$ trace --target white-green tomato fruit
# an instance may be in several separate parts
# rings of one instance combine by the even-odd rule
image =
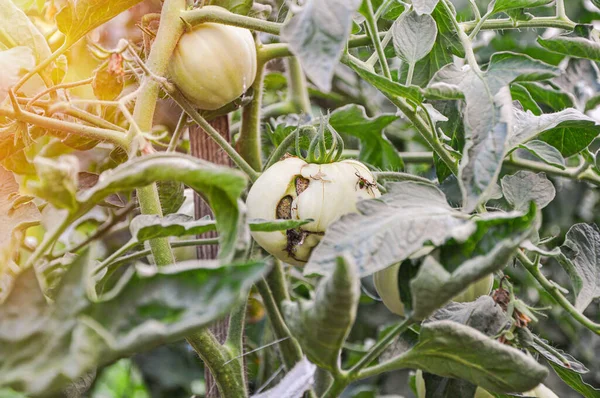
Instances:
[[[398,274],[400,267],[400,262],[378,272],[373,275],[375,287],[385,306],[392,312],[401,316],[405,315],[404,305],[402,302],[399,289]],[[463,302],[474,301],[480,296],[489,294],[493,286],[494,279],[492,274],[489,275],[470,285],[463,291],[452,299],[454,302]]]
[[[233,26],[207,22],[199,24],[181,36],[174,51],[169,64],[169,74],[172,80],[187,99],[198,108],[205,110],[214,110],[220,108],[236,99],[246,91],[254,82],[257,70],[257,56],[254,38],[249,30]],[[229,12],[223,8],[215,6],[205,6],[204,9],[217,9],[221,12]]]
[[[522,393],[523,395],[528,397],[545,398],[559,398],[556,394],[543,384],[539,384],[537,387],[530,391]],[[423,377],[423,373],[421,370],[417,370],[416,375],[416,382],[417,398],[426,398],[426,391],[425,382]],[[494,398],[494,396],[484,389],[478,387],[475,394],[474,398]]]
[[[286,219],[301,220],[312,219],[313,221],[298,228],[285,231],[265,232],[252,232],[252,236],[261,247],[282,261],[301,267],[307,262],[312,250],[319,242],[327,227],[343,215],[357,212],[357,201],[374,198],[381,196],[374,177],[366,166],[356,160],[347,160],[325,164],[311,164],[297,157],[289,157],[270,166],[254,183],[247,197],[248,218],[271,220]]]

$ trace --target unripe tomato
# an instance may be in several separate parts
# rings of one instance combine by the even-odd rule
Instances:
[[[392,312],[401,316],[405,315],[404,305],[401,299],[398,281],[398,274],[400,267],[400,262],[378,272],[373,275],[375,287],[385,306]],[[489,294],[492,288],[494,279],[492,274],[489,275],[470,285],[463,291],[452,299],[454,302],[463,302],[474,301],[480,296]]]
[[[379,197],[380,193],[375,183],[374,176],[364,164],[354,160],[347,160],[326,164],[310,164],[298,157],[290,157],[276,163],[264,172],[253,185],[247,197],[248,218],[272,220],[280,219],[315,220],[294,230],[267,232],[251,232],[254,238],[261,247],[282,261],[295,265],[302,266],[307,262],[312,250],[319,242],[328,226],[345,214],[357,212],[356,203],[361,200]]]
[[[220,108],[236,99],[246,91],[254,82],[257,69],[257,58],[255,42],[250,31],[243,28],[214,23],[202,23],[182,35],[174,51],[169,66],[169,73],[171,78],[187,99],[197,107],[204,110],[214,110]],[[225,10],[216,6],[205,6],[204,9],[216,8]]]
[[[523,395],[527,397],[546,398],[558,398],[558,396],[543,384],[539,384],[536,388],[528,392],[524,392]],[[417,398],[426,398],[426,391],[425,382],[423,377],[423,373],[421,370],[417,370],[416,375],[416,380]],[[487,391],[478,386],[474,398],[494,398],[494,396]]]

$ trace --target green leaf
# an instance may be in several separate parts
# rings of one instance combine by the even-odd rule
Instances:
[[[73,44],[93,29],[105,23],[122,12],[127,10],[140,2],[140,0],[69,0],[66,6],[59,11],[56,15],[56,21],[58,29],[65,35],[68,44]]]
[[[103,173],[102,178],[93,188],[82,192],[78,195],[78,200],[82,209],[88,209],[110,194],[146,186],[157,181],[177,181],[183,183],[203,195],[207,200],[215,215],[220,242],[219,256],[225,262],[231,261],[238,245],[247,240],[247,232],[244,226],[242,213],[239,206],[240,197],[247,184],[246,177],[240,172],[226,167],[220,166],[189,156],[171,153],[158,153],[151,155],[135,158],[110,171]]]
[[[247,221],[251,231],[262,232],[285,231],[283,230],[294,229],[300,227],[313,221],[312,219],[300,220],[271,220],[271,221],[260,219],[252,219]]]
[[[559,89],[555,89],[540,83],[532,82],[520,82],[512,85],[513,86],[519,86],[528,92],[532,98],[541,108],[547,112],[557,112],[569,108],[573,108],[575,105],[575,99],[572,95]]]
[[[338,221],[330,225],[320,243],[314,250],[305,269],[305,274],[317,273],[321,274],[330,272],[334,269],[337,257],[345,253],[350,254],[357,267],[359,276],[363,277],[384,269],[393,264],[402,261],[420,249],[426,243],[432,242],[436,246],[451,238],[464,239],[474,230],[474,223],[464,218],[464,214],[449,206],[443,193],[435,186],[414,182],[389,183],[388,193],[378,199],[362,201],[357,204],[360,214],[347,214]],[[347,231],[356,231],[352,235]]]
[[[248,14],[252,8],[253,4],[253,0],[209,0],[206,4],[219,6],[225,8],[234,13],[242,15],[248,15]]]
[[[351,68],[362,78],[379,90],[385,95],[389,97],[396,97],[396,96],[409,99],[417,103],[421,103],[423,99],[420,88],[416,86],[405,86],[403,85],[376,74],[362,67],[351,61],[347,64]]]
[[[172,214],[178,211],[183,204],[185,200],[184,189],[185,189],[184,184],[178,182],[170,181],[163,181],[159,183],[158,182],[157,187],[162,210],[164,215]]]
[[[438,31],[435,19],[430,15],[426,14],[420,15],[414,11],[402,15],[392,26],[394,48],[398,57],[410,64],[414,64],[425,57],[432,49],[435,43]]]
[[[548,373],[546,369],[529,356],[516,349],[500,343],[475,329],[450,321],[445,320],[428,323],[422,326],[420,334],[419,342],[415,347],[396,358],[384,363],[390,367],[415,368],[444,377],[464,379],[487,390],[502,393],[506,392],[527,391],[535,387],[544,380]]]
[[[33,269],[26,270],[19,276],[11,293],[0,307],[0,357],[0,387],[10,387],[34,396],[43,395],[54,396],[69,383],[97,367],[139,351],[182,339],[226,314],[230,308],[242,300],[254,282],[263,276],[268,267],[263,262],[204,268],[199,261],[186,262],[157,269],[146,265],[131,268],[122,278],[115,289],[101,303],[92,303],[86,296],[87,274],[95,256],[88,252],[79,257],[63,277],[53,303],[48,303],[41,292]]]
[[[304,352],[310,361],[323,368],[334,372],[339,370],[341,349],[354,323],[360,295],[360,285],[356,272],[356,267],[343,257],[338,257],[333,273],[320,282],[313,301],[302,300],[295,302],[287,301],[283,303],[283,311],[287,322],[293,335],[300,343]]]
[[[130,359],[121,359],[103,370],[94,383],[93,389],[91,393],[91,398],[116,397],[146,398],[150,398],[150,393],[144,382],[143,378],[140,371]]]
[[[418,15],[427,14],[431,14],[438,4],[439,0],[413,0],[412,4],[414,9]]]
[[[560,112],[551,114],[544,114],[540,116],[536,116],[529,112],[525,112],[515,109],[514,114],[515,124],[512,135],[509,139],[509,147],[514,148],[533,139],[538,138],[559,150],[564,157],[568,157],[576,154],[587,148],[590,144],[600,133],[600,127],[595,120],[574,109],[570,108]]]
[[[509,320],[503,309],[494,300],[491,296],[480,296],[477,300],[469,302],[452,302],[437,311],[429,318],[425,322],[425,324],[434,321],[440,321],[447,320],[459,323],[473,328],[488,336],[492,337],[498,334],[506,325]]]
[[[282,39],[288,43],[293,54],[297,56],[306,74],[319,89],[326,92],[330,91],[334,69],[339,61],[351,30],[353,16],[362,0],[307,0],[300,11],[284,25],[281,32]]]
[[[561,263],[569,275],[573,288],[573,292],[575,296],[575,306],[579,312],[583,312],[595,298],[600,297],[600,230],[596,224],[588,224],[580,223],[572,226],[566,234],[565,241],[561,249],[566,255],[569,261]]]
[[[595,388],[588,384],[584,382],[581,375],[573,371],[569,370],[550,362],[550,364],[557,375],[568,385],[575,391],[576,391],[586,398],[600,398],[600,390]]]
[[[389,170],[398,171],[404,168],[403,162],[394,146],[384,135],[383,130],[399,118],[392,114],[382,114],[370,119],[366,114],[365,110],[362,106],[354,104],[349,105],[336,109],[330,116],[329,122],[336,131],[350,135],[359,138],[361,143],[359,159],[364,162],[382,170]]]
[[[530,171],[520,170],[513,175],[507,175],[502,178],[501,183],[502,191],[505,198],[512,206],[514,210],[526,211],[529,207],[532,200],[538,209],[542,209],[548,205],[554,198],[556,194],[556,189],[550,180],[546,177],[545,173],[534,173]]]
[[[572,33],[547,39],[539,37],[537,41],[543,47],[551,51],[572,57],[589,59],[595,61],[600,61],[600,43],[599,43],[586,37],[588,26],[578,25],[575,29],[574,33]]]
[[[19,47],[15,47],[8,50],[0,51],[0,67],[3,72],[2,80],[0,80],[0,105],[8,97],[8,93],[11,87],[17,83],[24,72],[33,69],[35,65],[35,57],[30,48],[21,46]],[[5,144],[6,145],[14,144],[14,139],[9,138]],[[5,157],[8,153],[2,152],[0,156]]]
[[[410,283],[413,307],[413,317],[423,320],[462,291],[469,285],[494,272],[504,268],[522,242],[528,238],[532,231],[533,221],[535,217],[535,206],[532,206],[526,215],[521,212],[501,213],[486,213],[475,220],[475,231],[470,231],[468,238],[449,240],[440,247],[440,259],[436,260],[431,255],[426,258],[417,275]]]
[[[520,9],[525,8],[533,8],[543,6],[553,2],[555,0],[496,0],[494,5],[493,12],[497,13],[500,12],[505,12],[508,10]]]
[[[432,49],[426,57],[416,63],[412,84],[423,87],[427,85],[436,72],[444,66],[453,62],[453,55],[462,58],[466,57],[464,51],[454,24],[451,22],[455,15],[450,14],[443,4],[438,4],[431,15],[434,19],[438,28],[438,32],[435,44]],[[405,63],[402,67],[402,81],[405,81],[409,67]]]
[[[519,145],[519,148],[524,149],[528,151],[537,157],[545,163],[554,167],[564,170],[566,166],[565,160],[559,150],[545,142],[537,140],[533,140],[523,144]]]
[[[163,237],[168,237],[173,236],[177,237],[195,235],[199,235],[209,231],[214,231],[216,228],[216,222],[210,219],[204,218],[197,220],[190,216],[183,214],[170,214],[164,217],[156,215],[138,215],[130,222],[130,229],[132,236],[140,242]]]
[[[34,157],[34,163],[36,170],[36,177],[27,180],[26,187],[31,194],[47,201],[57,208],[66,209],[71,212],[75,212],[78,208],[78,204],[76,200],[76,195],[78,184],[79,161],[74,155],[64,155],[58,158],[49,158],[38,156]]]
[[[541,109],[534,99],[529,91],[525,89],[522,85],[518,84],[511,84],[510,88],[513,101],[519,101],[519,102],[525,111],[530,111],[537,116],[541,115],[543,113]]]
[[[554,76],[559,72],[557,68],[522,54],[505,52],[493,54],[486,72],[476,72],[470,68],[462,69],[452,63],[444,67],[435,75],[429,87],[436,87],[440,85],[453,86],[464,93],[466,102],[465,121],[465,144],[459,172],[461,190],[463,194],[463,205],[466,211],[470,212],[481,202],[487,200],[496,183],[506,151],[506,143],[511,134],[510,128],[512,124],[512,101],[507,87],[512,81],[523,80],[527,81],[545,79]]]
[[[24,46],[31,49],[37,64],[49,57],[51,54],[51,50],[46,40],[43,35],[24,12],[20,9],[10,0],[0,0],[0,45],[4,44],[8,49],[19,46]],[[15,67],[3,69],[3,72],[12,70]]]
[[[13,279],[13,273],[11,269],[14,264],[14,261],[20,242],[25,227],[37,222],[41,219],[41,215],[33,202],[29,201],[21,202],[19,195],[19,187],[12,173],[0,166],[0,224],[3,228],[0,228],[0,303],[2,302],[7,293],[10,289]]]

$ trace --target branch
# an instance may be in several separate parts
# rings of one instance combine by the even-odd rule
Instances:
[[[561,292],[557,286],[543,275],[538,266],[531,261],[521,250],[517,250],[517,256],[520,261],[527,270],[540,284],[554,299],[561,306],[576,320],[584,326],[600,336],[600,324],[592,321],[576,309]]]
[[[236,14],[226,11],[225,9],[221,10],[213,8],[197,8],[197,9],[181,12],[181,17],[188,25],[195,26],[207,22],[213,22],[240,27],[252,30],[269,33],[275,35],[279,35],[282,24],[278,23],[254,18]]]
[[[119,131],[80,124],[43,116],[21,109],[18,113],[13,110],[2,108],[0,111],[0,115],[8,118],[17,120],[28,123],[47,129],[50,134],[54,131],[59,131],[65,133],[72,134],[91,139],[103,142],[108,142],[123,148],[128,148],[128,143],[125,134]]]

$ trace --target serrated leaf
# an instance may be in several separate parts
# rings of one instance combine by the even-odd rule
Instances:
[[[315,382],[315,375],[317,368],[305,358],[304,358],[292,368],[275,387],[257,395],[254,395],[250,398],[301,398],[308,389],[312,388]]]
[[[511,148],[515,147],[530,140],[537,138],[558,149],[564,157],[568,157],[578,153],[589,146],[589,145],[600,133],[600,127],[595,120],[583,114],[579,111],[571,108],[557,113],[536,116],[530,112],[525,112],[515,109],[514,114],[515,126],[512,134],[509,139],[509,144]]]
[[[578,36],[571,35],[567,36],[558,36],[547,39],[541,37],[536,41],[543,47],[551,51],[573,57],[589,59],[595,61],[600,61],[600,44],[587,38]]]
[[[523,241],[531,235],[536,206],[532,206],[526,215],[521,212],[501,213],[485,213],[476,220],[476,231],[472,232],[467,239],[461,239],[450,240],[440,247],[440,259],[436,260],[431,255],[426,258],[417,275],[410,283],[413,307],[413,317],[423,320],[462,291],[469,285],[498,270],[503,269]]]
[[[566,255],[570,261],[562,263],[570,277],[575,296],[575,306],[579,312],[583,312],[595,298],[600,297],[600,230],[596,224],[589,224],[579,223],[571,227],[566,235],[562,250]]]
[[[438,4],[431,14],[435,21],[437,26],[438,32],[435,44],[427,56],[420,61],[416,63],[413,79],[413,84],[421,87],[426,86],[437,71],[446,65],[452,63],[454,55],[464,59],[465,54],[455,27],[451,20],[457,16],[449,13],[443,4]],[[402,81],[405,81],[408,70],[408,64],[402,66]]]
[[[360,296],[360,285],[354,265],[343,257],[338,257],[333,273],[321,281],[317,290],[313,301],[283,302],[283,311],[287,322],[293,335],[299,342],[308,358],[314,363],[325,369],[336,372],[340,367],[340,357],[342,348],[356,317],[356,313]]]
[[[565,159],[564,158],[558,149],[545,142],[537,140],[533,140],[521,145],[520,143],[519,148],[526,150],[537,157],[545,163],[554,167],[564,170],[566,167]]]
[[[25,46],[31,49],[37,64],[49,57],[51,54],[51,50],[46,40],[43,35],[24,12],[17,7],[11,0],[0,0],[0,23],[2,34],[0,34],[0,44],[3,43],[9,48],[20,46]],[[4,72],[13,68],[2,69]],[[10,41],[8,44],[4,41]]]
[[[398,57],[410,64],[414,64],[425,57],[432,49],[436,40],[438,31],[435,19],[430,14],[424,14],[420,15],[414,11],[402,15],[392,26],[394,48]]]
[[[580,374],[569,370],[550,362],[550,364],[557,375],[568,385],[575,391],[576,391],[586,398],[600,398],[600,390],[595,388],[588,384],[584,382]]]
[[[93,29],[105,23],[122,12],[128,10],[142,0],[68,0],[67,5],[60,10],[56,15],[56,21],[58,29],[65,35],[68,43],[73,44]]]
[[[444,377],[461,378],[490,391],[502,393],[527,391],[535,387],[544,380],[548,373],[546,369],[529,356],[516,349],[500,343],[472,328],[450,321],[437,321],[423,325],[420,332],[419,342],[415,347],[403,354],[380,365],[389,368],[415,368]],[[439,360],[441,355],[445,360]]]
[[[449,206],[443,193],[435,186],[412,182],[389,183],[388,192],[379,199],[358,202],[357,206],[360,214],[347,214],[329,227],[320,243],[314,250],[305,269],[305,274],[317,273],[324,274],[330,273],[334,269],[337,257],[347,252],[357,266],[359,276],[363,277],[384,269],[393,264],[402,261],[418,250],[427,242],[438,245],[453,237],[464,239],[475,227],[474,223],[465,219],[461,213]],[[349,235],[348,231],[357,231]]]
[[[306,74],[321,91],[330,92],[334,69],[340,59],[348,36],[351,30],[353,16],[362,0],[308,0],[304,4],[300,12],[287,22],[283,27],[281,33],[282,39],[289,43],[290,49],[298,58]]]
[[[424,14],[431,14],[436,7],[439,1],[440,0],[413,0],[412,5],[413,3],[413,7],[417,14],[421,15]]]
[[[240,208],[240,196],[246,185],[247,179],[242,173],[227,167],[220,166],[189,156],[171,153],[159,153],[133,159],[115,168],[102,174],[100,181],[92,188],[78,194],[78,201],[82,209],[89,209],[108,195],[145,186],[157,181],[177,181],[185,184],[203,195],[208,201],[215,215],[220,243],[219,257],[225,261],[230,261],[239,245],[244,245],[248,238],[248,232],[244,225],[243,216],[243,208]]]
[[[556,194],[556,189],[550,180],[546,177],[545,173],[534,173],[530,171],[520,170],[513,175],[507,175],[503,177],[501,181],[502,191],[505,198],[513,207],[515,210],[526,211],[529,207],[532,200],[538,209],[542,209],[548,205],[554,198]]]
[[[526,8],[533,8],[542,6],[546,5],[550,3],[555,0],[496,0],[494,5],[493,12],[505,12],[509,10],[519,9]]]
[[[365,110],[362,106],[354,104],[351,104],[337,109],[330,115],[329,122],[334,129],[340,133],[344,133],[358,138],[361,142],[359,158],[361,161],[383,170],[391,170],[398,171],[404,169],[404,164],[393,144],[383,135],[383,130],[399,118],[397,115],[389,114],[381,114],[373,118],[367,116]]]
[[[35,65],[35,58],[31,48],[21,46],[19,47],[15,47],[4,51],[0,51],[0,68],[3,72],[0,76],[0,106],[8,96],[9,89],[16,84],[25,71],[33,69]],[[6,144],[10,145],[14,143],[14,141],[10,136],[6,143]],[[2,153],[2,159],[8,154]]]
[[[467,105],[465,115],[465,144],[459,172],[461,190],[463,194],[463,206],[469,213],[482,201],[486,200],[497,180],[506,151],[506,144],[512,129],[512,103],[507,86],[512,82],[518,80],[536,80],[557,74],[557,68],[524,55],[511,53],[497,53],[492,56],[487,71],[477,72],[468,67],[461,69],[453,64],[445,66],[433,78],[430,86],[435,86],[441,83],[454,86],[464,93]]]
[[[120,357],[129,356],[136,351],[178,340],[226,314],[228,310],[242,299],[256,280],[262,277],[267,268],[266,264],[259,262],[222,267],[204,268],[201,262],[194,261],[155,269],[146,265],[126,274],[110,297],[100,303],[92,303],[86,298],[85,289],[88,269],[93,257],[89,252],[80,256],[62,280],[53,304],[47,303],[39,288],[33,269],[27,270],[18,277],[13,290],[5,303],[0,306],[0,357],[0,387],[11,387],[32,395],[56,395],[66,384],[98,366],[109,363]]]
[[[555,89],[537,82],[519,82],[518,85],[528,92],[534,101],[546,112],[558,112],[575,106],[575,99],[572,94],[567,93],[559,89]]]
[[[530,111],[537,116],[541,115],[543,113],[539,105],[534,101],[533,97],[529,91],[519,84],[511,84],[510,88],[513,101],[518,101],[521,105],[524,111]]]
[[[456,322],[474,328],[488,336],[495,336],[506,325],[509,320],[506,314],[498,304],[489,296],[480,296],[476,301],[462,303],[452,302],[435,312],[431,317],[424,321],[424,324],[431,322],[446,320]]]

